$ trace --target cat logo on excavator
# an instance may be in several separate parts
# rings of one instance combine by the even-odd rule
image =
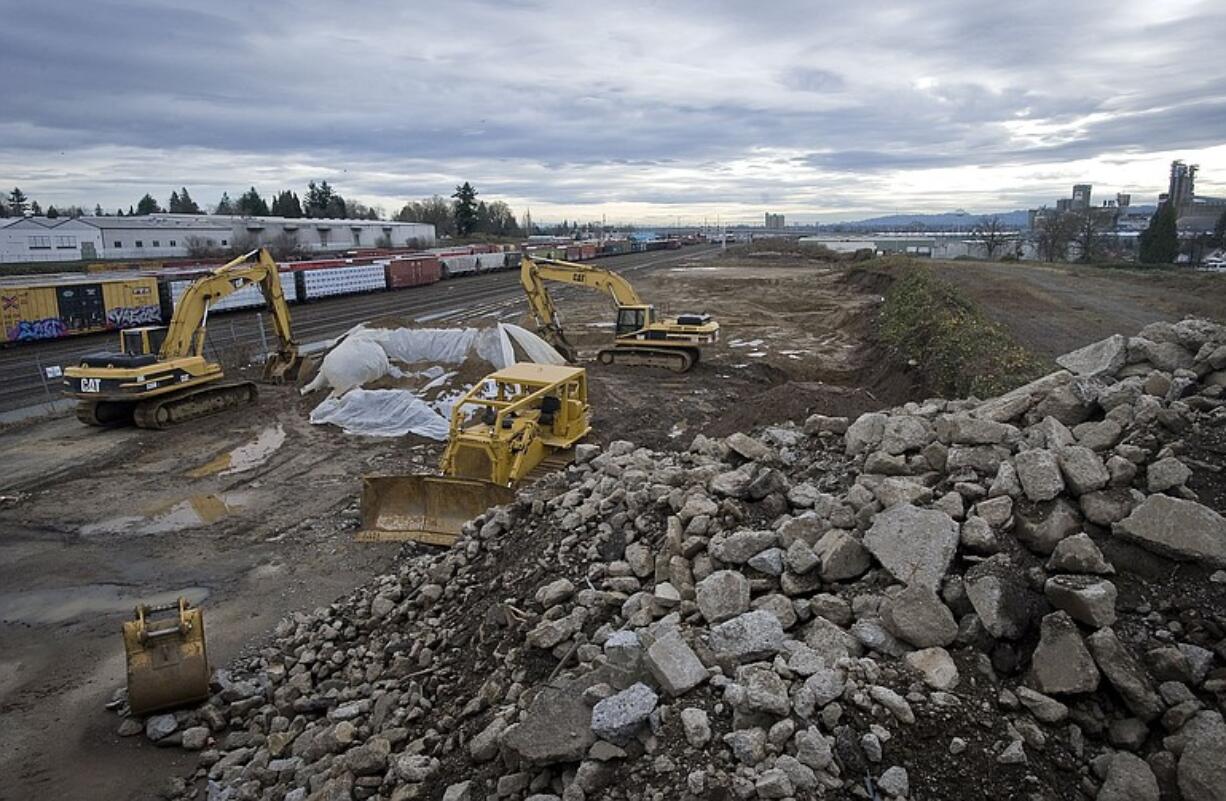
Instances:
[[[359,541],[414,541],[451,546],[465,523],[493,506],[509,503],[515,496],[514,488],[568,464],[573,458],[573,446],[591,430],[585,369],[576,367],[519,362],[494,373],[472,388],[453,408],[449,437],[438,475],[369,476],[363,479]]]

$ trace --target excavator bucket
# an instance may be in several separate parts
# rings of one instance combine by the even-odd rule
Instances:
[[[202,612],[180,597],[176,603],[157,606],[140,605],[136,608],[135,619],[122,623],[127,666],[128,703],[132,713],[137,716],[205,700],[209,693],[209,670],[207,662]]]
[[[465,522],[483,513],[491,507],[508,503],[514,499],[515,491],[483,480],[419,474],[403,476],[364,476],[361,503],[361,530],[356,534],[359,541],[415,541],[449,547],[457,539]]]
[[[263,379],[265,383],[274,384],[279,384],[296,381],[303,362],[303,357],[295,350],[269,354],[264,366]]]

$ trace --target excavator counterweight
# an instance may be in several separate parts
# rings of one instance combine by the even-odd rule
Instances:
[[[301,364],[297,343],[293,340],[289,311],[281,287],[276,264],[266,249],[249,252],[196,280],[181,298],[168,327],[144,327],[121,330],[119,351],[86,354],[77,365],[65,369],[64,393],[79,400],[77,417],[90,425],[107,426],[133,424],[145,428],[162,428],[255,401],[258,392],[253,381],[225,382],[222,366],[206,359],[204,353],[209,304],[251,284],[259,286],[269,307],[280,349],[267,358],[263,379],[271,384],[295,380]]]
[[[551,344],[569,362],[577,362],[577,351],[567,338],[555,302],[546,285],[547,280],[608,293],[617,306],[614,344],[598,351],[597,360],[603,364],[661,367],[677,372],[687,372],[698,362],[701,347],[718,341],[719,324],[704,313],[691,313],[669,318],[658,318],[654,306],[644,302],[626,278],[612,271],[588,265],[557,260],[535,259],[525,256],[521,262],[521,282],[537,325],[537,333]]]

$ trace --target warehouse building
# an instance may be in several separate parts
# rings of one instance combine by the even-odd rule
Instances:
[[[194,221],[229,225],[232,239],[239,242],[250,241],[266,245],[290,239],[305,250],[325,252],[378,247],[429,247],[435,243],[435,230],[432,224],[388,221],[320,218],[252,217],[236,215],[206,215],[154,214],[146,218],[155,220]]]
[[[0,219],[0,263],[187,257],[205,248],[212,250],[269,245],[294,245],[307,252],[340,252],[356,248],[397,247],[428,247],[435,244],[435,230],[430,224],[368,220],[157,214],[134,217],[84,217],[72,219],[36,217]]]

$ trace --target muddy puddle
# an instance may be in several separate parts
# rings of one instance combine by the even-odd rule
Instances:
[[[83,586],[0,594],[0,621],[7,623],[42,624],[56,624],[118,612],[131,612],[139,602],[153,605],[171,603],[181,596],[196,606],[209,596],[209,589],[202,587],[190,587],[150,594],[142,594],[135,587],[113,584],[92,584]]]
[[[146,515],[120,516],[81,526],[80,533],[84,536],[103,534],[127,534],[146,535],[168,533],[209,525],[219,521],[246,505],[250,494],[242,492],[197,495],[153,509]]]
[[[253,440],[220,455],[206,463],[185,473],[188,478],[199,478],[214,475],[225,476],[248,471],[265,463],[285,442],[286,434],[282,425],[278,424],[264,429]]]

